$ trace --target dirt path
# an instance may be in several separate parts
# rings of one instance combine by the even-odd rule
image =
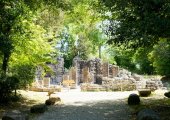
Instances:
[[[34,118],[34,120],[129,120],[131,114],[125,98],[127,98],[131,92],[82,92],[71,91],[67,92],[62,92],[56,95],[58,96],[64,101],[64,105],[54,106],[50,107],[48,111],[38,117]]]
[[[82,92],[78,89],[74,90],[69,90],[71,91],[65,90],[61,92],[51,95],[60,97],[64,104],[60,105],[50,106],[48,110],[43,114],[29,114],[30,118],[30,120],[134,120],[135,116],[131,116],[131,113],[135,113],[135,111],[127,105],[127,99],[130,93],[137,93],[137,91],[123,92]],[[0,119],[5,111],[12,110],[19,110],[24,112],[29,113],[30,107],[33,105],[40,104],[44,104],[45,100],[47,100],[48,99],[47,92],[41,92],[25,91],[21,90],[17,92],[20,94],[24,97],[23,101],[12,104],[9,106],[4,106],[0,107]],[[162,103],[164,103],[164,107],[165,105],[166,109],[169,102],[169,99],[165,99],[164,93],[167,91],[160,91],[158,90],[153,93],[150,97],[142,98],[141,99],[141,106],[151,107],[156,108],[155,110],[163,117],[167,116],[164,120],[169,120],[167,118],[169,114],[169,105],[167,110],[166,111],[162,110],[162,107],[160,108],[161,110],[157,109],[159,107],[163,105]]]

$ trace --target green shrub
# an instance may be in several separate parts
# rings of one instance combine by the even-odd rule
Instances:
[[[33,113],[43,113],[47,110],[47,106],[45,104],[41,104],[39,105],[35,105],[30,108],[30,112]]]
[[[27,85],[32,83],[35,76],[35,66],[32,64],[20,64],[18,65],[19,64],[16,65],[11,67],[11,71],[10,72],[14,74],[19,80],[19,87],[21,88],[25,88]]]
[[[0,103],[7,103],[12,100],[11,98],[14,94],[13,93],[14,89],[16,91],[17,88],[19,84],[19,81],[16,77],[13,76],[9,77],[1,78],[0,83],[0,94],[1,92],[0,99]],[[15,91],[15,96],[16,96],[16,92]]]

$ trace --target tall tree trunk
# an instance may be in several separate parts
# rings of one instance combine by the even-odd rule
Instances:
[[[8,64],[9,59],[10,55],[10,53],[4,53],[3,57],[3,61],[2,68],[4,74],[6,75]]]
[[[102,55],[101,57],[101,46],[100,45],[98,46],[99,52],[99,57],[101,60]]]

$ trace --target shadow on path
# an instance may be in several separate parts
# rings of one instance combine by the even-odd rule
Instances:
[[[40,116],[33,119],[36,120],[129,120],[130,118],[130,114],[131,114],[128,106],[125,100],[117,100],[113,101],[107,100],[106,101],[102,101],[84,102],[76,102],[72,104],[74,105],[67,105],[55,106],[49,107],[49,110]]]

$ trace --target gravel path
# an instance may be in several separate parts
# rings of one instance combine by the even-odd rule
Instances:
[[[49,107],[49,110],[43,114],[33,119],[36,120],[129,120],[130,118],[130,114],[131,114],[125,98],[127,98],[131,92],[84,92],[70,91],[68,92],[62,92],[57,94],[62,100],[64,103],[64,105],[61,105]]]

